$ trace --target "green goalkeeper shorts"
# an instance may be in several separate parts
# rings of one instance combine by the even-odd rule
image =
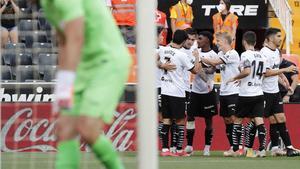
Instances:
[[[62,114],[66,115],[85,116],[100,118],[106,123],[110,123],[113,119],[113,114],[121,96],[122,96],[129,71],[130,61],[129,57],[123,57],[123,59],[116,60],[114,59],[104,59],[98,64],[92,65],[87,66],[83,64],[78,67],[76,74],[76,78],[74,86],[74,104],[72,109],[68,111],[62,111]]]

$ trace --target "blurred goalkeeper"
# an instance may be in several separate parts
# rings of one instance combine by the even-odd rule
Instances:
[[[102,129],[104,125],[110,123],[113,118],[113,113],[124,88],[124,83],[126,82],[130,63],[130,57],[126,47],[109,11],[105,5],[103,0],[42,0],[42,5],[46,16],[50,22],[56,29],[59,40],[59,69],[56,76],[57,82],[55,88],[56,100],[53,105],[53,110],[60,113],[57,125],[57,135],[59,142],[57,147],[58,151],[56,162],[56,169],[78,169],[80,159],[79,140],[75,137],[80,135],[83,140],[88,143],[98,159],[102,162],[107,169],[122,169],[124,168],[111,142],[103,133]]]

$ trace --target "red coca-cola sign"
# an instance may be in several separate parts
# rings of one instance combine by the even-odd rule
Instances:
[[[45,152],[56,151],[56,138],[54,134],[54,129],[56,122],[56,118],[51,115],[51,103],[1,103],[1,151],[8,152],[37,151]],[[136,150],[136,120],[137,114],[135,106],[135,103],[120,103],[117,108],[114,114],[115,118],[112,124],[105,127],[104,131],[107,137],[109,137],[112,141],[114,146],[120,151],[132,151]],[[284,106],[287,119],[287,126],[289,130],[293,145],[299,148],[300,146],[300,104],[289,104]],[[212,142],[212,150],[224,150],[228,149],[229,145],[226,137],[223,119],[218,116],[215,116],[213,125],[214,131],[214,136]],[[203,119],[196,118],[196,132],[194,140],[194,146],[195,150],[201,150],[204,146],[204,133],[205,125]],[[89,151],[88,145],[87,147],[83,142],[81,145],[81,150],[85,151]],[[268,129],[268,123],[266,119],[266,126]]]
[[[54,134],[54,128],[57,120],[51,115],[51,103],[3,103],[1,106],[1,151],[8,152],[35,151],[40,151],[45,152],[52,151],[56,151],[56,138]],[[112,141],[117,150],[122,151],[126,151],[135,150],[136,146],[134,141],[136,136],[135,131],[136,113],[134,104],[124,103],[120,103],[114,115],[115,119],[111,125],[105,127],[105,133]],[[84,150],[88,150],[88,148],[83,142],[80,149]]]

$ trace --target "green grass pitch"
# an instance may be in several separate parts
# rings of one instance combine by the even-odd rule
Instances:
[[[222,152],[212,152],[211,157],[203,157],[201,152],[196,152],[194,156],[188,157],[159,157],[159,163],[160,169],[300,169],[300,157],[274,157],[258,158],[254,158],[236,157],[238,158],[226,157],[226,158],[222,156]],[[54,169],[54,165],[55,153],[1,153],[1,168],[4,169]],[[82,153],[81,169],[104,169],[95,158],[92,153]],[[125,153],[121,153],[121,156],[124,162],[127,169],[137,169],[137,160],[136,153],[132,152],[127,152]]]

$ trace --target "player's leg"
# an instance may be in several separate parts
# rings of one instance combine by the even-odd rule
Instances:
[[[274,156],[281,155],[280,150],[278,146],[279,142],[279,133],[277,127],[277,122],[274,116],[273,115],[274,96],[274,94],[266,93],[265,93],[264,94],[264,99],[265,103],[264,110],[264,117],[268,118],[270,125],[270,132],[271,148],[271,155]]]
[[[209,156],[210,154],[210,149],[212,141],[213,133],[213,116],[208,116],[206,117],[205,118],[205,126],[206,124],[205,133],[205,144],[204,151],[203,155],[205,156]]]
[[[171,122],[172,115],[171,117],[171,115],[170,102],[169,96],[163,95],[161,95],[162,107],[162,125],[163,123],[161,131],[162,147],[161,156],[166,156],[170,155],[169,146],[169,134],[172,120]]]
[[[172,153],[176,153],[177,141],[179,136],[178,129],[178,125],[175,123],[177,122],[173,120],[171,124],[171,130],[170,128],[171,135],[170,133],[171,137],[171,141],[170,150]]]
[[[286,118],[284,113],[278,113],[274,114],[274,115],[277,122],[277,128],[282,139],[287,149],[287,156],[300,156],[300,152],[297,150],[295,150],[291,143],[291,141],[290,137],[289,132],[286,126]]]
[[[259,147],[259,151],[257,155],[260,157],[265,157],[266,155],[266,150],[265,152],[266,146],[266,132],[267,132],[265,127],[264,122],[262,117],[255,117],[254,120],[257,128],[259,141],[260,146]]]
[[[187,110],[187,115],[186,132],[187,145],[184,151],[190,154],[192,154],[193,150],[193,142],[195,131],[195,116],[194,118],[195,113],[193,112],[198,112],[199,110],[199,100],[197,96],[197,94],[192,92],[191,94],[190,101],[190,105]]]
[[[103,125],[111,123],[114,117],[115,110],[124,91],[124,85],[128,77],[129,61],[126,56],[126,51],[119,60],[111,60],[107,59],[98,67],[92,68],[88,71],[84,69],[85,67],[81,65],[77,71],[77,77],[74,88],[75,94],[81,95],[79,100],[75,100],[74,108],[79,117],[77,124],[77,129],[82,137],[90,146],[98,159],[103,162],[103,163],[107,169],[123,169],[124,167],[117,153],[110,140],[103,133]],[[105,77],[105,81],[104,79],[100,77]]]
[[[172,98],[171,106],[173,118],[173,120],[174,118],[177,125],[177,131],[178,135],[177,144],[176,149],[177,147],[177,155],[182,156],[186,156],[187,154],[183,151],[183,147],[185,128],[185,104],[186,106],[185,102],[185,98],[173,97]]]
[[[239,151],[239,141],[241,137],[242,128],[242,124],[243,118],[236,117],[233,124],[232,135],[232,146],[233,144],[232,150],[226,151],[224,152],[224,156],[227,157],[234,156],[238,156],[240,155],[238,149]]]
[[[97,158],[101,160],[105,167],[109,169],[122,169],[124,168],[122,163],[116,151],[109,138],[106,137],[103,132],[103,127],[105,123],[99,118],[84,116],[80,116],[77,122],[76,126],[79,133],[83,140],[90,145]]]
[[[220,96],[220,112],[219,112],[221,117],[223,117],[223,119],[225,126],[225,130],[226,134],[230,147],[232,147],[233,146],[232,141],[232,135],[233,123],[232,119],[228,114],[226,98],[226,96]]]
[[[203,110],[204,113],[203,116],[205,119],[206,128],[205,129],[205,144],[203,156],[209,156],[210,154],[210,149],[212,141],[213,135],[213,116],[217,115],[218,111],[217,112],[217,107],[216,94],[213,89],[210,93],[202,95],[203,96],[201,100],[203,100],[204,103]]]
[[[249,121],[245,127],[245,145],[246,157],[254,157],[254,153],[252,148],[254,143],[256,133],[257,129],[255,124],[254,119],[251,119],[251,121]]]
[[[58,119],[55,131],[55,133],[58,139],[57,152],[55,164],[55,168],[58,169],[77,169],[79,168],[80,156],[80,144],[78,139],[76,139],[77,134],[78,134],[75,128],[76,124],[76,117],[72,116],[65,115],[61,115]]]
[[[161,102],[161,88],[158,88],[157,93],[157,97],[158,113],[159,122],[158,129],[158,134],[161,141],[162,141],[161,131],[163,126],[163,124],[162,119],[163,121],[161,110],[161,105],[162,107]]]

